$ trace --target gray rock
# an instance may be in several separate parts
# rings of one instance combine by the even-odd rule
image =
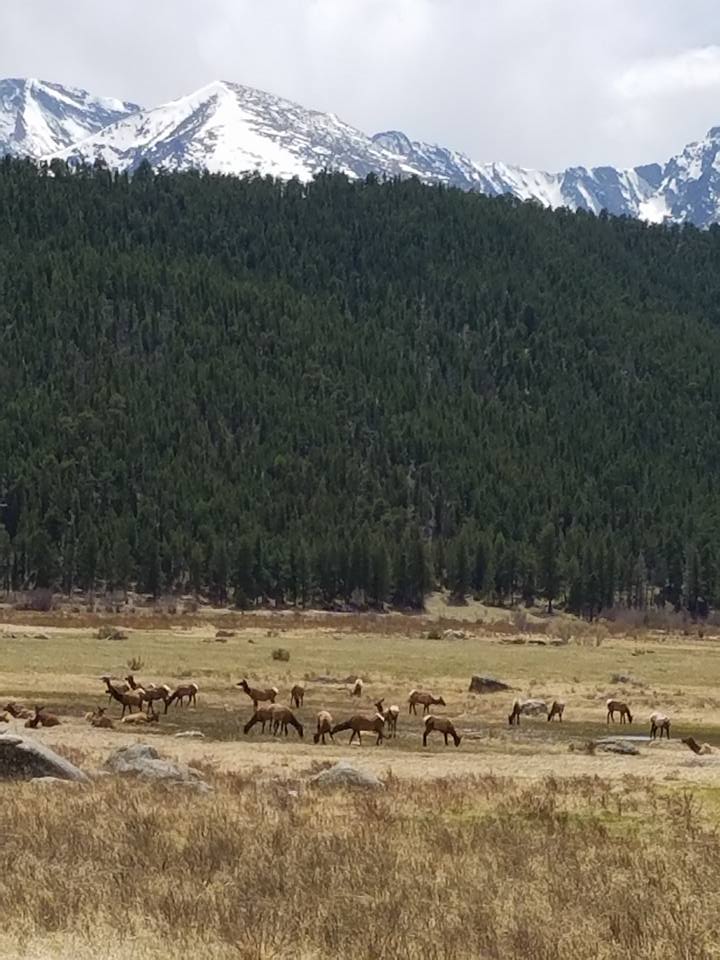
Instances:
[[[189,782],[202,780],[198,771],[184,764],[178,763],[161,757],[155,748],[146,744],[140,743],[120,748],[113,751],[105,762],[105,769],[117,774],[136,776],[143,780],[158,781]]]
[[[332,767],[320,772],[309,779],[309,783],[315,786],[323,788],[350,787],[369,789],[384,789],[384,784],[375,775],[355,767],[347,760],[341,760]]]
[[[604,740],[596,742],[595,747],[597,751],[614,753],[624,755],[639,755],[641,751],[632,743],[621,740],[611,741],[613,740]]]
[[[175,734],[175,739],[202,739],[205,737],[204,733],[198,730],[188,730],[190,731],[185,731]]]
[[[617,673],[611,675],[611,682],[614,684],[644,686],[643,681],[631,675],[628,675]]]
[[[52,777],[62,780],[81,782],[88,782],[89,778],[84,772],[45,745],[33,739],[15,734],[2,734],[0,738],[0,780],[9,779],[21,779],[28,780],[37,778]]]
[[[548,715],[549,709],[546,701],[539,699],[527,699],[521,703],[520,709],[522,714],[527,716]]]
[[[479,694],[486,694],[490,693],[510,690],[511,688],[508,684],[493,678],[484,676],[474,675],[471,680],[469,688],[469,692]]]

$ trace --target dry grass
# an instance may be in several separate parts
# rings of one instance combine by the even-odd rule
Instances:
[[[210,960],[318,960],[337,956],[368,960],[389,955],[415,960],[493,960],[632,957],[636,960],[718,958],[717,917],[720,910],[720,839],[712,822],[714,795],[702,801],[686,793],[667,793],[636,779],[613,785],[594,779],[546,782],[527,789],[493,778],[438,781],[422,785],[391,781],[383,795],[331,794],[318,797],[295,782],[257,785],[246,777],[216,777],[216,792],[208,797],[172,794],[157,788],[101,782],[89,787],[42,791],[31,784],[0,787],[3,821],[0,949],[13,958],[125,957],[146,960],[197,951]]]

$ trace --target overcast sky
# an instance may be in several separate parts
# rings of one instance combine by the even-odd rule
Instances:
[[[464,151],[478,161],[501,160],[551,170],[578,163],[627,165],[664,160],[720,122],[720,0],[469,0],[123,0],[122,4],[95,0],[2,0],[0,27],[0,70],[4,76],[32,76],[85,88],[151,106],[185,94],[217,78],[253,85],[336,115],[368,133],[390,128]]]

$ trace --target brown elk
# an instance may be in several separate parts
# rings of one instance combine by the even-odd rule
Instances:
[[[60,718],[55,715],[47,712],[44,706],[36,706],[34,716],[25,722],[25,728],[50,727],[61,724]]]
[[[459,746],[462,738],[458,735],[452,721],[447,718],[436,717],[432,715],[427,715],[424,719],[425,728],[423,735],[423,747],[427,746],[427,742],[429,734],[434,731],[441,732],[444,736],[445,747],[448,745],[448,738],[451,736],[456,747]]]
[[[273,708],[275,704],[258,706],[248,722],[244,725],[243,730],[246,735],[258,723],[262,723],[262,733],[265,734],[265,726],[268,722],[272,726],[274,715]]]
[[[144,691],[143,696],[143,700],[148,706],[148,714],[150,711],[150,704],[158,701],[162,701],[164,705],[171,695],[171,688],[165,684],[157,685],[153,683],[145,684],[138,684],[135,680],[134,676],[131,674],[124,678],[129,685],[130,689],[135,690],[141,689]]]
[[[246,679],[244,679],[235,685],[239,687],[249,696],[253,703],[253,707],[256,711],[260,702],[268,701],[273,704],[279,692],[277,687],[273,687],[261,689],[250,687]]]
[[[280,732],[286,736],[288,735],[288,726],[292,726],[297,732],[299,737],[303,739],[303,726],[295,717],[290,708],[277,704],[273,704],[271,708],[272,712],[272,720],[273,734],[276,735]]]
[[[372,717],[368,717],[360,715],[356,715],[347,720],[335,725],[331,730],[332,735],[345,730],[352,730],[349,743],[352,743],[356,735],[359,743],[362,745],[361,732],[372,732],[377,734],[376,745],[380,744],[384,737],[385,718],[380,714],[376,714]]]
[[[331,714],[327,711],[323,710],[318,713],[316,731],[312,739],[316,745],[320,740],[324,746],[326,742],[325,737],[329,735],[332,742],[334,743],[334,739],[332,730],[333,722]]]
[[[670,740],[670,720],[667,716],[657,712],[654,712],[650,717],[650,723],[651,727],[650,732],[651,739],[655,739],[659,732],[659,738],[662,739],[664,732],[667,739]]]
[[[423,715],[429,713],[430,706],[435,705],[439,705],[446,706],[445,702],[442,696],[436,696],[431,693],[417,690],[412,690],[409,695],[408,701],[409,707],[409,713],[416,714],[416,708],[419,703],[423,706]]]
[[[187,698],[188,702],[188,706],[196,706],[196,698],[199,688],[196,683],[192,682],[191,683],[177,686],[165,700],[165,708],[164,713],[168,713],[168,707],[177,701],[182,708],[184,699]]]
[[[140,687],[136,690],[129,690],[122,692],[119,688],[112,684],[109,677],[102,677],[105,682],[107,691],[111,698],[122,705],[122,709],[121,718],[125,716],[125,711],[128,710],[132,714],[134,706],[141,711],[144,697],[144,692]]]
[[[302,708],[304,700],[305,688],[303,684],[295,684],[291,689],[291,707],[298,708]]]
[[[132,689],[127,682],[114,680],[110,676],[106,675],[99,678],[106,683],[106,687],[109,683],[118,693],[124,693],[128,692]],[[114,698],[112,694],[108,691],[109,694],[108,701],[111,704]]]
[[[515,699],[513,703],[511,712],[508,718],[509,725],[519,725],[521,715],[531,715],[539,713],[547,713],[547,704],[541,700],[527,700]]]
[[[14,701],[10,701],[3,709],[15,719],[29,719],[33,717],[33,712]]]
[[[383,708],[384,698],[382,698],[375,703],[375,707],[378,713],[384,717],[387,728],[389,732],[389,738],[394,738],[397,734],[397,724],[400,712],[399,706],[393,704],[387,708]]]
[[[547,719],[549,723],[557,716],[559,721],[562,722],[565,707],[565,703],[557,700],[553,700]]]
[[[92,713],[86,713],[85,718],[93,727],[102,728],[107,728],[111,729],[114,725],[112,719],[108,716],[106,716],[106,708],[97,706]]]
[[[606,704],[607,708],[607,714],[606,723],[614,722],[614,717],[615,713],[620,713],[620,723],[632,723],[633,718],[629,706],[625,702],[613,699],[608,699]]]

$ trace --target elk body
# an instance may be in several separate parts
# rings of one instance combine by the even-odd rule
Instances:
[[[317,718],[316,731],[313,738],[315,744],[321,741],[324,746],[326,742],[325,737],[329,735],[331,740],[334,744],[333,729],[333,720],[331,714],[327,711],[323,710],[318,713]]]
[[[352,696],[357,697],[362,697],[363,688],[364,684],[362,678],[356,678],[351,693]]]
[[[55,726],[61,723],[60,719],[56,715],[47,712],[43,706],[36,706],[34,715],[24,723],[26,728],[49,727]]]
[[[114,680],[109,676],[104,676],[100,678],[108,685],[112,686],[113,689],[119,693],[125,693],[129,692],[131,688],[127,682]],[[114,698],[112,693],[108,690],[108,695],[109,693],[108,702],[111,704]]]
[[[267,701],[274,703],[279,691],[277,687],[273,687],[261,689],[250,687],[246,679],[244,679],[235,685],[239,687],[249,696],[253,703],[253,707],[256,711],[259,703]]]
[[[303,739],[303,726],[296,718],[290,709],[281,705],[273,704],[270,709],[272,712],[272,723],[273,733],[275,736],[279,732],[287,736],[289,726],[293,727],[297,732],[299,737]]]
[[[125,715],[126,709],[132,714],[134,706],[141,711],[144,697],[144,691],[140,688],[133,690],[128,689],[126,692],[122,692],[118,687],[112,684],[109,677],[103,677],[107,691],[111,698],[122,705],[121,720]]]
[[[352,743],[356,735],[359,743],[362,745],[361,732],[374,732],[377,736],[376,745],[380,744],[384,737],[385,717],[378,713],[371,717],[367,717],[362,715],[356,715],[347,720],[335,725],[331,730],[331,735],[347,730],[352,730],[349,743]]]
[[[33,715],[32,711],[13,701],[10,701],[3,709],[15,719],[30,719]]]
[[[375,707],[378,713],[384,717],[386,726],[388,730],[390,739],[396,737],[397,733],[397,724],[400,712],[399,705],[392,705],[387,708],[383,707],[384,698],[376,702]]]
[[[509,725],[520,725],[520,716],[524,714],[527,715],[532,715],[540,713],[548,713],[547,705],[544,701],[531,699],[527,700],[515,699],[513,703],[511,712],[508,718]]]
[[[565,703],[560,701],[554,700],[552,704],[547,718],[548,722],[552,721],[557,716],[559,721],[562,722],[565,707]]]
[[[137,713],[131,714],[121,719],[121,724],[131,725],[133,726],[159,722],[159,716],[152,705],[153,704],[149,704],[149,708],[147,714],[141,711]]]
[[[273,717],[273,705],[268,705],[264,706],[258,706],[255,710],[249,721],[245,724],[243,730],[246,735],[258,723],[262,723],[262,733],[265,734],[265,727],[266,723],[270,723],[272,729]]]
[[[153,683],[145,684],[138,684],[131,673],[125,679],[129,686],[133,690],[143,689],[143,701],[148,704],[148,713],[150,710],[150,704],[161,700],[165,705],[172,694],[170,687],[164,684],[158,685]]]
[[[192,682],[188,684],[178,685],[165,700],[165,708],[164,713],[168,713],[168,707],[177,701],[182,708],[185,697],[188,701],[188,705],[196,706],[196,698],[199,688],[196,683]]]
[[[446,706],[445,702],[442,696],[436,696],[431,693],[423,691],[412,690],[409,695],[408,699],[409,709],[409,713],[416,714],[416,708],[419,703],[423,706],[423,715],[429,713],[430,706],[437,705]]]
[[[291,707],[298,708],[302,708],[304,700],[305,688],[302,684],[295,684],[291,689]]]
[[[607,708],[607,714],[606,723],[615,722],[614,713],[619,713],[621,723],[632,723],[632,715],[628,705],[625,702],[613,699],[608,699],[606,704]]]
[[[666,715],[656,712],[650,715],[650,735],[653,740],[657,737],[659,730],[659,738],[662,739],[664,732],[667,739],[669,740],[670,736],[670,727],[671,723],[669,718]]]
[[[439,717],[429,714],[424,719],[425,728],[423,735],[423,746],[427,745],[428,736],[431,732],[436,731],[443,734],[446,747],[448,744],[448,738],[452,737],[455,747],[459,746],[462,738],[458,735],[452,721],[447,718]]]
[[[113,728],[114,725],[112,719],[106,715],[106,707],[97,707],[94,711],[85,715],[85,719],[94,727],[101,728]]]

